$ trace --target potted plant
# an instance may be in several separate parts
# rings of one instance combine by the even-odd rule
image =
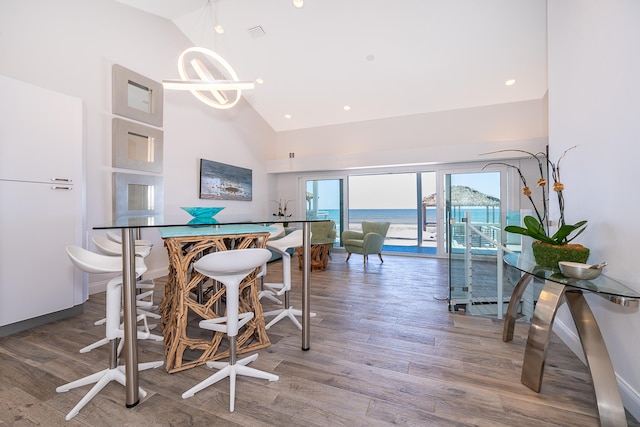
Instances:
[[[275,216],[279,218],[287,218],[292,216],[292,213],[287,213],[288,206],[289,202],[291,202],[294,200],[284,200],[280,199],[277,201],[274,200],[274,202],[277,203],[277,212],[272,214]],[[283,227],[288,227],[288,222],[283,222]]]
[[[537,182],[542,191],[542,213],[532,199],[532,192],[528,185],[525,177],[518,167],[500,162],[490,164],[501,164],[515,169],[518,173],[523,185],[522,192],[530,201],[537,216],[524,216],[523,221],[524,227],[511,225],[505,227],[505,231],[528,236],[534,239],[532,246],[534,257],[538,265],[553,268],[558,268],[558,261],[571,261],[585,263],[589,256],[589,249],[579,244],[570,243],[586,229],[587,220],[583,220],[573,224],[566,224],[564,214],[564,199],[563,194],[564,186],[560,178],[560,162],[568,152],[577,146],[573,146],[564,151],[555,164],[549,160],[546,154],[542,153],[535,154],[521,150],[501,150],[496,152],[513,151],[526,153],[538,162],[540,177]],[[549,228],[548,205],[548,194],[552,191],[556,192],[560,214],[557,231],[551,235]],[[544,174],[544,167],[548,167],[553,183],[553,187],[547,191],[547,180]]]

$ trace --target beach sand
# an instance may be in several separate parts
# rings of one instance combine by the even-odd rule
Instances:
[[[416,224],[391,224],[385,240],[385,245],[409,246],[413,246],[417,244],[418,228]],[[426,227],[426,229],[423,233],[423,246],[436,246],[437,238],[436,227]],[[352,223],[348,225],[350,230],[358,231],[362,231],[361,223]]]

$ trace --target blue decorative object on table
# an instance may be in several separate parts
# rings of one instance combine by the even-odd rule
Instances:
[[[214,216],[224,209],[224,207],[180,207],[185,211],[195,218],[189,221],[189,224],[211,224]]]

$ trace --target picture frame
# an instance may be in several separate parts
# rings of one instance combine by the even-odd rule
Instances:
[[[112,123],[112,142],[113,152],[112,163],[113,167],[156,173],[162,173],[163,167],[163,131],[159,129],[150,127],[139,123],[126,120],[119,118],[113,118]]]
[[[163,88],[162,84],[115,63],[112,67],[112,113],[159,127],[163,127]]]
[[[113,214],[114,218],[128,216],[161,215],[163,211],[164,202],[163,197],[163,176],[124,173],[120,172],[113,172]]]
[[[252,170],[204,159],[200,160],[200,175],[199,198],[204,199],[250,201],[252,200]]]

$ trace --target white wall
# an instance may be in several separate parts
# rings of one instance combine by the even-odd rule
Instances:
[[[561,176],[565,186],[566,216],[569,224],[584,219],[588,220],[588,228],[580,241],[591,249],[591,261],[609,261],[604,272],[640,293],[640,280],[637,275],[640,258],[636,245],[640,236],[635,217],[640,209],[635,171],[640,153],[640,79],[640,3],[634,0],[548,1],[549,62],[549,137],[551,157],[555,160],[568,146],[579,145],[562,161]],[[636,362],[640,351],[640,315],[638,309],[622,307],[591,296],[589,301],[604,336],[621,386],[626,407],[640,420],[640,365]],[[574,327],[565,310],[558,316],[556,330],[564,334],[568,342],[578,345]]]
[[[176,62],[179,52],[192,45],[170,21],[106,0],[1,0],[0,8],[0,74],[84,99],[85,110],[87,217],[87,242],[94,233],[89,227],[110,222],[112,206],[111,175],[114,170],[111,165],[111,66],[119,64],[156,81],[178,77]],[[164,147],[165,213],[179,212],[178,206],[226,206],[227,211],[266,213],[268,209],[267,182],[265,160],[275,145],[275,133],[245,101],[230,111],[215,110],[202,104],[189,93],[164,91]],[[200,157],[253,170],[253,202],[218,202],[198,199],[199,161]],[[143,237],[155,241],[156,247],[148,261],[149,276],[165,274],[168,260],[157,230],[143,230]],[[105,282],[101,276],[90,277],[90,283],[101,285]]]
[[[547,101],[545,97],[537,100],[392,118],[283,132],[277,134],[276,157],[269,160],[269,173],[309,170],[334,170],[351,168],[416,163],[446,163],[482,160],[480,153],[501,149],[514,148],[533,149],[546,144],[547,128]],[[295,158],[290,161],[288,153],[295,153]]]
[[[497,158],[515,158],[523,156],[517,153],[507,153],[491,156],[485,156],[480,154],[507,149],[519,149],[534,153],[544,151],[547,144],[547,95],[538,100],[432,113],[372,121],[297,130],[278,133],[276,158],[268,161],[268,172],[276,175],[278,197],[295,200],[297,210],[304,210],[304,201],[300,197],[306,190],[300,187],[300,178],[325,171],[336,171],[341,174],[371,172],[376,168],[386,167],[386,172],[429,170],[429,165],[460,164],[471,162],[488,162]],[[292,152],[296,154],[292,160],[287,154]]]

